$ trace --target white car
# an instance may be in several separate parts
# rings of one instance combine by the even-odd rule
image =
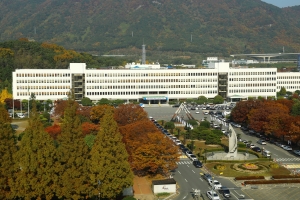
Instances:
[[[211,190],[212,191],[207,191],[207,193],[206,193],[208,198],[212,200],[220,200],[220,197],[219,196],[215,191]]]
[[[196,156],[193,154],[192,154],[188,157],[193,161],[197,161],[198,160]]]
[[[293,150],[292,147],[288,146],[284,146],[283,149],[288,151],[292,151]]]
[[[258,143],[262,145],[266,145],[266,142],[264,140],[260,140],[256,143]]]
[[[209,183],[212,188],[216,189],[220,189],[222,186],[220,182],[216,180],[209,180]]]
[[[198,111],[196,111],[196,114],[200,114],[200,112]]]
[[[208,115],[210,113],[208,112],[204,112],[204,115]]]
[[[182,144],[180,140],[177,139],[175,142],[176,145],[178,146]]]

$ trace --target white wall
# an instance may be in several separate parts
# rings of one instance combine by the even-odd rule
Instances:
[[[176,184],[168,184],[164,185],[153,185],[153,190],[154,194],[167,192],[168,193],[176,193]]]

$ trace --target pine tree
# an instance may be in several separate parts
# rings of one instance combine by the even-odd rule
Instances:
[[[30,113],[29,124],[25,131],[25,133],[19,145],[19,149],[14,158],[18,171],[16,174],[16,179],[13,185],[13,191],[15,196],[20,197],[26,199],[52,199],[53,196],[55,196],[55,187],[58,181],[58,177],[55,171],[57,167],[56,157],[57,155],[57,151],[53,140],[50,135],[46,132],[44,130],[43,124],[40,120],[39,114],[36,109],[36,101],[32,99],[33,107]]]
[[[60,178],[59,187],[57,191],[58,197],[62,197],[70,199],[80,199],[88,195],[89,191],[87,165],[88,151],[88,147],[85,142],[79,117],[75,114],[79,103],[75,103],[73,91],[69,96],[66,108],[65,108],[63,121],[61,127],[61,134],[57,137],[58,141],[59,161],[62,164],[59,170]]]
[[[101,197],[108,198],[115,198],[119,194],[126,188],[132,186],[133,182],[133,174],[130,168],[128,161],[128,155],[116,122],[115,121],[112,113],[108,112],[103,116],[100,123],[101,127],[97,135],[90,153],[89,166],[89,172],[91,184],[94,186],[93,195],[100,193]]]
[[[14,141],[14,132],[11,126],[11,120],[8,113],[5,109],[3,104],[0,104],[0,199],[8,199],[12,198],[11,193],[10,182],[13,180],[14,176],[13,177],[15,170],[14,165],[13,156],[16,152],[16,145]]]

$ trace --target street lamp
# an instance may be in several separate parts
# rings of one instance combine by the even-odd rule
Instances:
[[[100,200],[101,198],[100,188],[101,182],[102,181],[98,180],[98,192],[99,190],[98,199]]]

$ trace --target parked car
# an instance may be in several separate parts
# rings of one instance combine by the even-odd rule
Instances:
[[[218,194],[214,191],[212,190],[208,191],[207,190],[207,194],[206,192],[208,198],[212,200],[220,200],[220,198]]]
[[[210,174],[206,173],[207,174],[203,174],[203,179],[207,181],[212,180],[212,176]]]
[[[258,147],[253,147],[252,150],[257,152],[261,152],[261,149]]]
[[[210,186],[215,189],[220,189],[222,187],[221,183],[217,180],[212,179],[208,181]]]
[[[198,160],[194,161],[193,160],[193,165],[197,168],[202,168],[203,164]]]
[[[189,151],[189,149],[185,147],[182,149],[182,152],[186,154],[187,151]]]
[[[294,150],[293,153],[297,155],[300,155],[300,150]]]
[[[249,142],[246,146],[246,147],[251,148],[251,149],[255,147],[255,145],[253,144],[249,144]]]
[[[257,142],[257,143],[262,145],[266,145],[266,144],[265,140],[260,140],[258,141]]]
[[[193,154],[192,154],[188,157],[193,161],[195,161],[199,159]]]
[[[196,111],[196,114],[200,114],[200,112],[198,111]]]
[[[219,190],[219,193],[223,195],[225,198],[229,198],[231,196],[230,191],[227,187],[222,186]]]
[[[294,150],[291,148],[293,147],[287,146],[286,146],[282,148],[285,150],[290,151]]]
[[[188,156],[186,157],[191,157],[189,156],[194,154],[190,151],[186,151],[186,153],[184,153]]]

